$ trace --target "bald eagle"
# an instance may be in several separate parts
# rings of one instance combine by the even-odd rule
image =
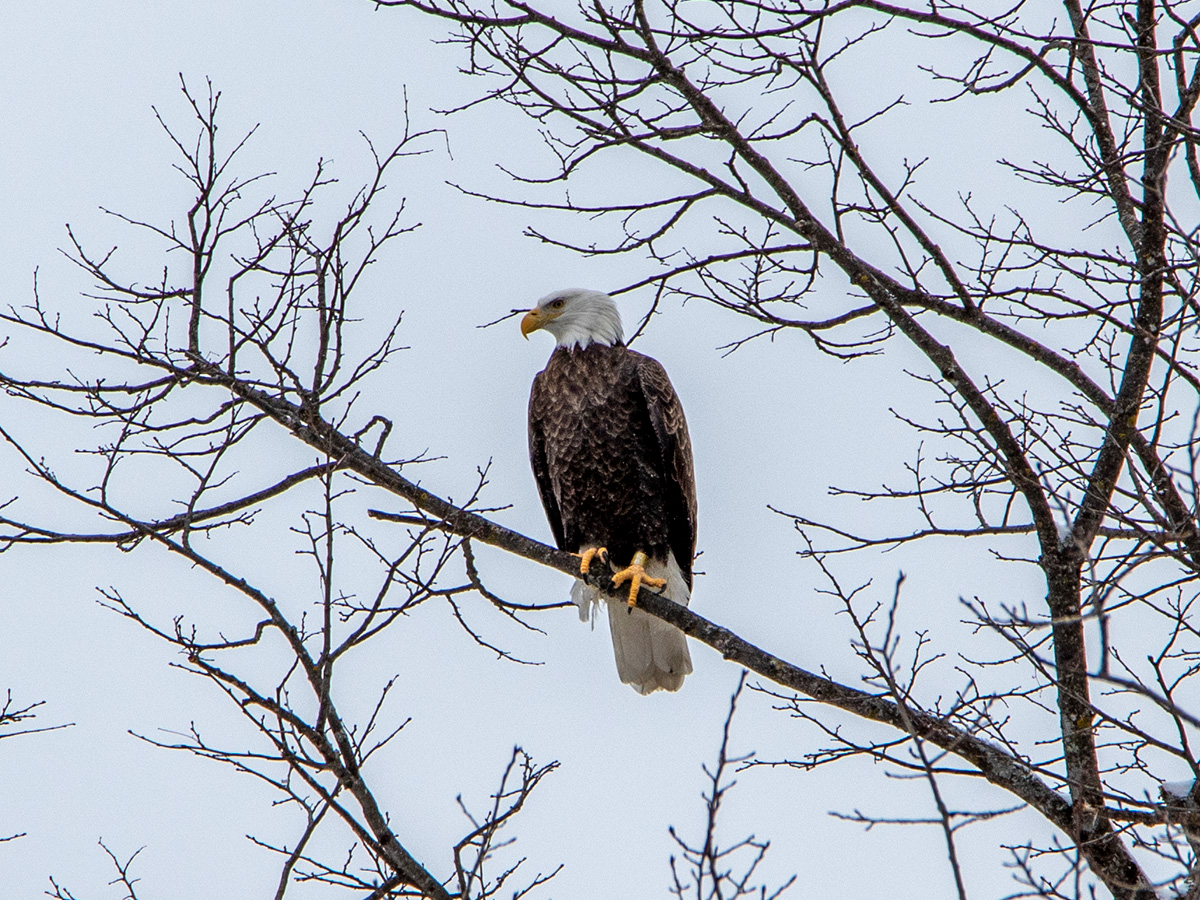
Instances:
[[[545,369],[534,378],[530,399],[528,433],[532,468],[557,547],[581,556],[581,574],[586,574],[595,559],[608,560],[616,584],[630,583],[628,602],[607,602],[618,675],[640,693],[678,690],[692,667],[685,637],[678,629],[634,607],[641,584],[662,590],[669,599],[687,606],[690,596],[697,521],[692,452],[683,409],[663,367],[655,360],[626,348],[618,309],[610,295],[594,290],[568,289],[545,295],[520,323],[524,336],[543,328],[558,341]],[[571,593],[585,622],[605,597],[580,580]]]

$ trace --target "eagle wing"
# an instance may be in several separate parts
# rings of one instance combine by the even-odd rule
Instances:
[[[561,512],[557,500],[550,475],[546,449],[546,438],[542,427],[544,418],[541,414],[542,393],[546,388],[544,381],[545,372],[535,376],[531,392],[529,408],[528,433],[529,450],[532,469],[540,495],[556,544],[559,549],[573,552],[576,548],[565,547],[564,531]]]
[[[638,354],[638,378],[652,425],[662,454],[662,468],[666,484],[666,507],[669,545],[690,589],[692,585],[692,569],[696,540],[697,509],[692,450],[683,408],[664,368],[652,358]]]

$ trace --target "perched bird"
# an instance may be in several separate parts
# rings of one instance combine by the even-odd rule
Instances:
[[[617,306],[609,295],[595,290],[567,289],[547,294],[521,320],[523,336],[544,328],[558,342],[544,370],[533,380],[529,408],[529,446],[533,471],[557,547],[580,556],[582,575],[599,559],[608,561],[616,584],[629,583],[629,601],[608,601],[609,622],[619,677],[641,693],[678,690],[693,668],[684,635],[673,626],[634,607],[642,584],[659,589],[673,602],[689,604],[697,519],[692,454],[683,408],[661,364],[626,347]],[[605,597],[581,580],[571,592],[585,622]]]

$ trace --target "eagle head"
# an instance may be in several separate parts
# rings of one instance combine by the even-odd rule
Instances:
[[[609,346],[623,342],[623,331],[619,313],[615,303],[608,294],[593,290],[571,288],[554,291],[541,298],[535,307],[527,312],[521,322],[521,332],[526,337],[536,330],[545,329],[555,337],[558,346],[584,348],[593,342]]]

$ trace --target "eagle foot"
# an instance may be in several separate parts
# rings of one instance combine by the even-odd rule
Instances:
[[[607,561],[608,553],[607,549],[603,547],[593,547],[585,550],[581,553],[575,553],[571,555],[580,557],[581,561],[580,566],[580,574],[585,575],[589,574],[591,563],[598,556],[603,561]]]
[[[634,556],[629,566],[622,570],[613,574],[612,579],[614,586],[619,586],[627,581],[631,581],[628,604],[631,608],[636,605],[638,592],[642,583],[658,589],[666,586],[666,580],[647,575],[644,567],[649,559],[643,551],[637,551]]]

